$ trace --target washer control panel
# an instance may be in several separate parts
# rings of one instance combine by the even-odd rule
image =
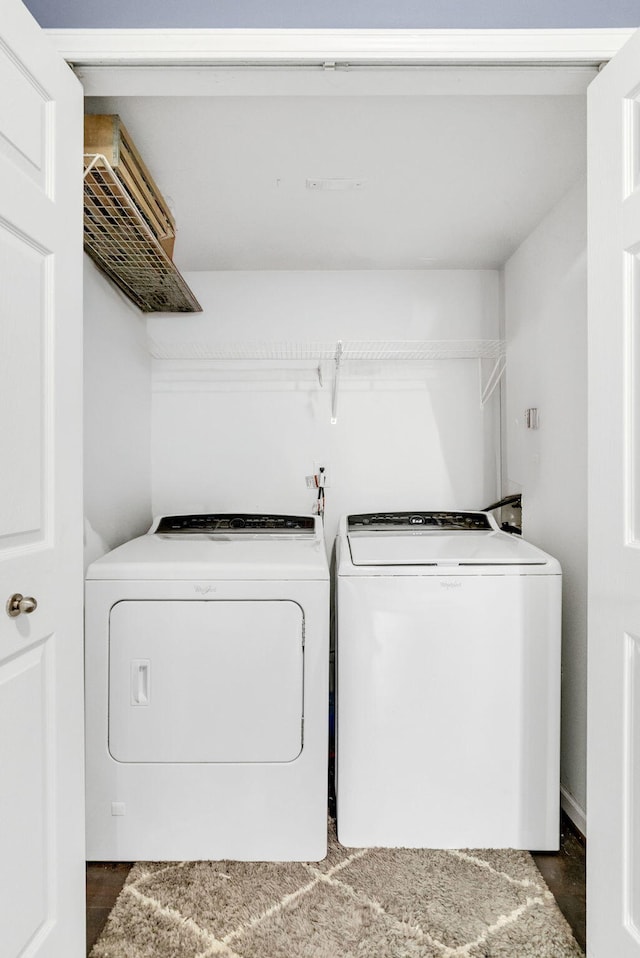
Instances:
[[[232,513],[230,514],[209,514],[166,516],[160,519],[154,532],[165,534],[223,533],[227,534],[260,533],[271,534],[278,533],[289,534],[313,534],[315,530],[315,519],[310,516],[276,515],[264,514],[246,514]]]
[[[413,531],[426,530],[447,530],[480,531],[493,529],[486,513],[480,512],[441,512],[402,512],[349,515],[347,519],[348,531],[390,531],[409,530]]]

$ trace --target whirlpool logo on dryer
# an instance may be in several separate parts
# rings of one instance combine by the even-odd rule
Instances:
[[[215,593],[217,590],[217,586],[207,583],[205,584],[195,584],[194,589],[197,594],[204,595],[211,593]]]
[[[461,587],[463,585],[463,581],[460,579],[440,579],[440,584],[442,588],[449,589],[453,589]]]

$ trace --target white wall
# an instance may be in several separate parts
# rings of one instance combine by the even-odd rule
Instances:
[[[213,362],[155,362],[154,375],[152,459],[153,507],[155,513],[224,510],[310,512],[315,499],[304,483],[315,462],[327,465],[331,484],[327,492],[327,537],[332,541],[338,517],[345,512],[396,509],[481,507],[497,495],[499,480],[499,412],[497,395],[481,410],[478,360],[441,360],[419,365],[370,363],[344,369],[338,403],[338,423],[330,425],[331,398],[330,363],[325,371],[329,380],[321,389],[314,370],[296,362],[286,379],[257,382],[255,378],[279,373],[238,372],[238,364],[221,364],[233,381],[221,380]],[[186,273],[186,278],[205,309],[201,316],[152,318],[147,322],[151,337],[178,350],[186,343],[308,342],[346,340],[497,339],[499,279],[495,271],[274,272]]]
[[[84,437],[85,502],[85,559],[87,564],[104,552],[147,530],[151,519],[150,492],[151,363],[147,347],[144,315],[118,292],[96,268],[89,258],[85,256],[84,295],[85,414]]]
[[[505,491],[523,491],[523,535],[559,559],[563,568],[562,784],[567,793],[564,800],[580,806],[571,810],[578,823],[586,808],[586,667],[587,537],[586,489],[587,473],[586,446],[587,436],[586,185],[582,180],[565,196],[507,262],[504,272],[505,321],[507,345]],[[537,432],[524,428],[524,409],[537,406],[541,423]]]

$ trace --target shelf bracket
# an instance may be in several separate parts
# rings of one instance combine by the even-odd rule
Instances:
[[[483,408],[493,394],[499,383],[506,367],[506,356],[503,353],[496,358],[485,385],[483,387],[482,378],[482,359],[480,359],[480,387],[481,394],[480,398],[481,404]]]
[[[333,382],[331,416],[331,424],[337,424],[337,408],[338,390],[343,358],[343,354],[344,350],[342,341],[338,340],[334,359],[335,363],[335,369]]]

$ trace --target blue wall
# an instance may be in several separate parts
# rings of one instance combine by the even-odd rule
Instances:
[[[640,0],[23,0],[42,27],[63,27],[94,28],[123,27],[306,28],[560,28],[630,27],[640,26]]]

